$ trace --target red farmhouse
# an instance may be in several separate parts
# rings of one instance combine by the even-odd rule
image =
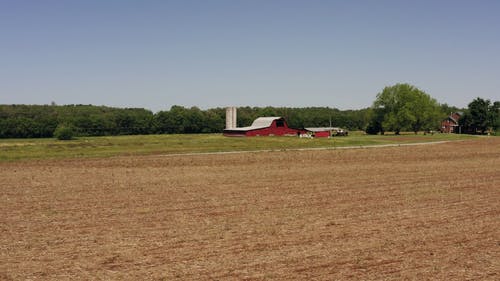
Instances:
[[[456,112],[449,115],[446,119],[441,122],[441,132],[444,133],[459,133],[458,125],[458,121],[461,116],[464,114],[460,112]]]
[[[303,131],[297,129],[289,128],[287,123],[285,119],[281,117],[261,117],[256,119],[255,119],[251,126],[246,127],[232,128],[225,129],[223,132],[224,136],[283,136],[287,135],[292,136],[296,136]]]

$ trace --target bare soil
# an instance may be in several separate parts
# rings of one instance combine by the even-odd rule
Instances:
[[[0,280],[273,280],[500,280],[500,138],[492,138],[432,145],[348,150],[308,151],[188,156],[140,156],[99,159],[16,162],[0,163]]]

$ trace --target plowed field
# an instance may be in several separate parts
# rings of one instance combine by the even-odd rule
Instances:
[[[430,145],[363,149],[186,156],[135,156],[104,159],[25,161],[0,163],[0,280],[268,280],[273,279],[294,280],[500,280],[500,137],[473,140]]]

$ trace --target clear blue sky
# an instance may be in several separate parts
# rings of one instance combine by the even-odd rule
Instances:
[[[370,106],[383,87],[400,82],[410,83],[425,91],[442,103],[465,107],[474,97],[500,100],[500,0],[375,1],[253,0],[148,1],[106,0],[0,0],[0,104],[48,104],[53,101],[59,104],[89,104],[125,107],[144,107],[154,111],[168,109],[173,105],[196,106],[203,108],[232,105],[267,106],[328,106],[343,109],[356,109]]]

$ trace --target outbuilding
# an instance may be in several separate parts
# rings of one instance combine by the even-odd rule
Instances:
[[[318,127],[314,128],[310,127],[309,128],[305,128],[308,134],[312,135],[314,137],[324,137],[339,136],[343,136],[347,135],[347,131],[341,128],[335,127]]]
[[[309,135],[310,135],[313,137],[329,137],[331,136],[331,132],[330,128],[323,127],[319,128],[315,128],[309,127],[310,128],[305,128],[305,129]]]

